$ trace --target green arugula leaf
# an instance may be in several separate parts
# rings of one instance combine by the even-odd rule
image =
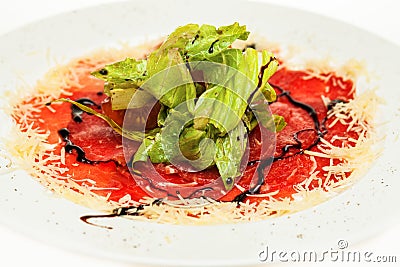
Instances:
[[[240,176],[243,170],[241,164],[243,156],[246,150],[247,144],[247,131],[241,124],[233,129],[226,137],[218,138],[216,141],[216,151],[214,160],[218,169],[226,190],[232,189],[236,177]]]
[[[219,27],[217,30],[214,26],[205,24],[200,27],[195,37],[191,41],[187,43],[184,50],[184,54],[188,61],[199,61],[208,59],[214,56],[227,49],[236,39],[245,40],[248,38],[249,32],[246,30],[246,26],[240,26],[237,22],[231,25]]]
[[[273,116],[273,120],[275,125],[275,132],[279,132],[282,131],[287,124],[285,121],[284,117],[281,116],[276,114],[271,115]]]
[[[275,58],[272,53],[269,52],[264,50],[261,54],[262,58],[261,68],[260,71],[258,79],[259,79],[261,76],[261,82],[258,80],[257,83],[257,88],[258,90],[254,92],[254,94],[253,98],[257,98],[258,94],[262,93],[264,97],[268,102],[272,102],[276,100],[276,93],[274,89],[268,84],[268,81],[277,70],[279,65],[279,63]]]
[[[139,108],[143,107],[147,103],[155,103],[156,99],[152,95],[147,92],[142,90],[138,90],[134,88],[120,88],[114,87],[109,91],[109,95],[111,98],[112,110],[122,110],[132,108]]]
[[[165,156],[161,141],[161,137],[160,133],[158,133],[154,136],[145,138],[139,147],[134,156],[131,163],[133,167],[136,162],[146,162],[149,157],[152,163],[161,163],[168,162],[168,158]]]
[[[148,78],[147,74],[147,60],[138,60],[131,58],[126,58],[125,60],[108,65],[101,69],[97,71],[90,73],[95,77],[103,80],[107,82],[117,83],[121,83],[132,82],[132,86],[139,87],[142,82]]]
[[[206,132],[204,131],[198,130],[192,127],[186,127],[182,132],[179,138],[179,147],[185,157],[190,160],[196,160],[200,158],[201,157],[200,148],[199,146],[201,141],[206,137]]]
[[[194,100],[196,97],[196,88],[193,82],[189,69],[187,69],[181,56],[178,50],[172,49],[163,51],[165,55],[159,59],[157,67],[152,69],[152,73],[155,69],[162,68],[162,71],[156,72],[142,87],[143,90],[150,93],[161,102],[161,103],[170,108],[174,108],[185,101],[191,111],[194,107]],[[148,66],[150,67],[156,64],[151,61],[153,54],[150,54]]]
[[[72,100],[64,98],[60,98],[51,102],[66,102],[74,105],[84,111],[88,113],[96,116],[102,119],[108,123],[114,130],[122,136],[135,141],[139,141],[141,142],[146,136],[146,134],[141,132],[135,131],[128,131],[123,128],[107,116],[94,110],[87,106]]]
[[[267,84],[268,79],[277,70],[278,62],[268,53],[262,53],[262,66],[259,68],[259,55],[257,51],[250,48],[243,53],[236,49],[231,49],[223,52],[218,56],[212,59],[224,64],[230,63],[229,68],[216,68],[216,71],[210,73],[212,76],[206,78],[212,80],[226,77],[221,80],[226,83],[222,85],[216,85],[206,90],[199,98],[195,107],[195,129],[202,129],[209,123],[211,123],[220,130],[221,134],[225,134],[237,126],[244,114],[248,106],[248,99],[252,100],[254,96],[258,97],[264,95],[266,101],[270,101],[276,97],[275,91]]]
[[[154,99],[149,93],[141,92],[135,98],[135,102],[131,101],[134,95],[138,92],[138,88],[148,79],[147,72],[147,60],[138,60],[130,58],[125,59],[125,60],[108,65],[101,69],[92,73],[93,76],[106,81],[104,93],[111,98],[112,110],[120,110],[130,108],[139,108]]]

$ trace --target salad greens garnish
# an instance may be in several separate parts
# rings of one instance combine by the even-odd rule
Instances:
[[[243,50],[232,48],[232,43],[237,40],[247,40],[249,33],[244,25],[234,24],[217,28],[211,25],[189,24],[178,28],[168,36],[162,44],[145,59],[141,60],[130,58],[109,65],[91,74],[105,81],[104,93],[111,98],[112,110],[139,108],[149,103],[159,102],[161,106],[157,119],[157,128],[150,131],[131,132],[118,125],[111,119],[83,105],[78,105],[82,110],[96,115],[107,121],[117,132],[128,138],[142,143],[133,157],[132,164],[133,169],[137,162],[149,160],[154,163],[171,163],[184,166],[191,171],[201,170],[216,165],[226,190],[233,188],[235,178],[241,175],[243,171],[242,160],[248,147],[247,136],[258,124],[270,130],[279,131],[286,125],[282,117],[262,111],[262,104],[276,101],[276,93],[267,81],[278,69],[278,62],[270,52],[266,51],[259,52],[250,47]],[[71,100],[63,100],[73,103]]]

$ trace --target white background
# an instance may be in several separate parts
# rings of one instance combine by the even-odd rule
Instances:
[[[265,2],[303,9],[338,19],[368,30],[373,33],[400,45],[400,26],[399,1],[393,0],[341,0],[329,1],[307,0],[258,0],[261,2]],[[31,239],[0,225],[0,266],[39,266],[43,267],[54,266],[60,267],[75,266],[98,267],[134,267],[129,264],[93,258],[83,255],[75,254],[55,248]],[[116,2],[116,0],[15,0],[8,1],[1,0],[0,9],[0,35],[6,32],[12,31],[30,22],[63,12],[104,3]],[[356,247],[350,247],[354,250],[370,251],[382,255],[397,255],[397,264],[391,263],[382,264],[378,266],[399,266],[400,258],[400,225],[389,229],[382,229],[382,234]],[[344,266],[338,263],[332,264],[332,266]],[[322,266],[329,266],[325,261]],[[371,263],[367,266],[376,266]],[[349,266],[357,266],[355,263]]]

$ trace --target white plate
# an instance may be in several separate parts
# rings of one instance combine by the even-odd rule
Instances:
[[[240,265],[258,263],[259,252],[267,246],[276,250],[282,249],[289,250],[304,248],[309,250],[333,247],[341,238],[352,244],[366,239],[385,228],[400,222],[398,205],[400,198],[397,190],[400,186],[398,175],[399,158],[396,154],[395,136],[399,131],[399,105],[400,97],[397,91],[398,85],[400,54],[399,48],[366,32],[345,24],[305,12],[256,3],[230,1],[230,11],[225,13],[226,1],[207,1],[187,2],[182,0],[154,1],[137,1],[96,7],[65,14],[35,23],[0,37],[0,67],[1,73],[0,88],[12,88],[21,76],[31,85],[49,69],[48,52],[58,58],[69,59],[101,47],[114,45],[123,40],[136,43],[146,36],[158,36],[168,33],[177,26],[191,22],[221,25],[237,21],[248,26],[251,31],[260,33],[272,40],[284,44],[292,44],[313,52],[318,56],[325,54],[333,55],[339,61],[348,58],[365,59],[369,68],[380,75],[378,91],[387,101],[381,120],[390,121],[383,129],[388,136],[384,153],[363,179],[343,194],[310,210],[262,222],[232,225],[192,227],[188,226],[176,226],[137,222],[120,218],[105,221],[115,229],[107,230],[87,225],[78,220],[81,215],[94,212],[62,199],[55,198],[30,177],[22,172],[0,178],[0,197],[1,222],[23,233],[55,245],[97,256],[135,263],[144,263],[164,265],[222,265]]]

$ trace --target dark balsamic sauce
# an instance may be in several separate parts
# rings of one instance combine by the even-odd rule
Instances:
[[[340,99],[335,99],[331,101],[330,101],[327,106],[328,111],[332,110],[335,105],[341,103],[347,103],[347,101]]]
[[[208,50],[208,53],[212,54],[214,51],[214,46],[219,40],[218,39],[214,41],[211,45]]]
[[[113,210],[111,213],[107,214],[85,215],[80,217],[80,220],[90,225],[94,226],[111,230],[113,228],[109,226],[101,225],[90,222],[90,220],[95,219],[109,218],[113,218],[123,216],[140,216],[142,215],[141,211],[143,211],[145,207],[150,206],[157,205],[157,206],[162,204],[164,200],[160,199],[156,199],[150,204],[141,204],[137,206],[120,207]]]
[[[74,121],[78,123],[81,123],[82,121],[82,115],[84,112],[83,110],[76,106],[72,104],[71,105],[71,115]],[[83,105],[87,105],[94,106],[98,109],[102,108],[92,100],[88,98],[81,98],[74,101],[77,102]],[[93,115],[89,113],[88,113],[86,114]],[[98,92],[97,94],[99,95]]]
[[[133,169],[132,170],[131,163],[128,167],[131,173],[136,175],[147,182],[150,188],[164,193],[168,196],[172,197],[176,197],[177,199],[177,195],[172,194],[167,190],[157,187],[150,178],[148,178],[142,175],[143,174],[139,172]]]
[[[290,95],[290,91],[285,90],[279,86],[269,83],[272,87],[280,92],[277,96],[277,99],[281,97],[286,97],[293,105],[306,111],[314,122],[314,129],[303,129],[293,134],[293,138],[297,144],[288,144],[283,147],[280,155],[254,161],[247,162],[249,167],[258,164],[256,171],[258,179],[254,186],[236,196],[232,201],[239,205],[250,195],[258,194],[265,180],[264,170],[275,161],[290,157],[303,153],[303,150],[308,150],[317,145],[322,137],[328,132],[325,126],[327,116],[320,122],[317,114],[314,108],[301,101],[295,99]],[[88,220],[99,218],[110,218],[128,215],[131,216],[140,216],[146,206],[159,205],[163,203],[163,199],[156,199],[152,204],[143,204],[136,206],[121,207],[114,210],[110,214],[100,215],[86,215],[79,218],[84,222],[96,226],[108,229],[112,229],[112,227],[95,224]],[[104,161],[96,161],[87,159],[85,151],[80,147],[72,143],[69,138],[70,132],[66,127],[58,131],[58,133],[65,143],[65,148],[67,153],[71,153],[75,150],[77,154],[76,161],[88,164],[95,164],[113,162],[118,166],[121,164],[112,159]],[[316,134],[316,138],[314,142],[306,148],[302,148],[303,143],[299,140],[298,135],[307,131],[311,131]],[[271,57],[267,64],[261,66],[260,72],[258,76],[258,83],[256,89],[249,95],[248,102],[250,104],[256,92],[261,88],[264,72],[275,58]],[[150,178],[146,178],[141,173],[133,171],[129,163],[127,165],[131,172],[146,180],[151,188],[163,192],[172,197],[177,197],[166,190],[156,187]],[[74,105],[71,105],[71,114],[74,121],[78,123],[82,123],[82,115],[84,111]],[[85,105],[89,105],[102,108],[89,98],[81,98],[75,101]],[[327,107],[329,112],[336,104],[347,102],[343,100],[337,99],[331,101]],[[213,53],[213,46],[218,40],[213,42],[208,51],[209,53]],[[190,195],[189,198],[193,197],[197,194],[202,193],[197,190]],[[294,153],[287,155],[292,148],[299,150]],[[213,190],[213,188],[204,188],[200,190]],[[100,91],[97,95],[101,95]]]
[[[80,147],[76,145],[75,146],[69,138],[70,133],[68,129],[67,128],[63,128],[58,131],[59,136],[62,138],[65,143],[65,151],[68,153],[72,153],[74,149],[77,154],[76,160],[79,162],[91,164],[94,164],[94,162],[86,158],[86,154],[84,150]]]
[[[204,192],[208,191],[212,191],[215,189],[211,187],[204,187],[206,188],[201,188],[196,190],[190,194],[187,198],[189,198],[189,199],[197,197],[196,195],[199,195],[199,197],[203,197]]]
[[[257,49],[256,48],[256,44],[254,43],[250,44],[249,44],[245,46],[246,47],[242,49],[242,52],[245,52],[247,48]]]
[[[269,166],[274,162],[275,158],[274,157],[270,157],[268,158],[263,159],[256,161],[258,162],[248,162],[252,165],[249,166],[255,165],[254,164],[258,163],[257,170],[256,168],[257,176],[257,180],[256,185],[255,185],[249,189],[237,195],[232,201],[233,202],[237,202],[238,205],[246,199],[248,195],[252,195],[257,194],[260,190],[265,181],[264,169]]]
[[[63,128],[57,131],[59,135],[65,143],[65,151],[71,154],[74,150],[77,154],[76,161],[83,163],[89,164],[93,165],[101,163],[106,163],[113,162],[117,165],[115,166],[120,166],[121,164],[117,161],[112,159],[106,160],[91,160],[86,158],[86,154],[84,150],[79,146],[75,145],[69,138],[70,134],[69,130],[67,128]]]
[[[312,106],[308,105],[303,102],[296,100],[291,96],[289,91],[286,91],[282,88],[276,85],[272,84],[271,85],[273,88],[278,90],[282,93],[277,96],[279,97],[286,97],[289,101],[291,103],[295,106],[302,109],[308,113],[312,120],[314,124],[314,129],[303,129],[295,133],[294,133],[293,137],[296,143],[297,144],[293,144],[287,145],[283,147],[282,152],[280,156],[274,158],[274,161],[279,160],[285,158],[286,154],[289,152],[290,148],[295,148],[300,150],[291,156],[302,153],[303,150],[308,150],[312,148],[318,144],[320,140],[326,133],[326,131],[321,131],[321,123],[319,122],[318,115],[314,108]],[[299,134],[307,131],[311,131],[316,134],[316,138],[314,142],[306,148],[302,148],[302,143],[298,137]]]
[[[103,68],[103,70],[102,68],[99,72],[99,74],[104,75],[108,75],[108,70]]]
[[[106,160],[91,160],[86,157],[86,152],[79,146],[74,144],[70,139],[70,133],[67,128],[63,128],[57,131],[59,135],[65,143],[64,147],[66,152],[71,154],[74,150],[77,154],[76,161],[83,163],[94,165],[94,164],[114,162],[117,167],[122,165],[117,161],[112,159]],[[82,123],[82,115],[84,112],[83,110],[72,104],[71,107],[71,115],[74,121],[78,123]],[[94,106],[99,109],[102,108],[92,100],[88,98],[81,98],[74,101],[84,105],[90,105]],[[101,95],[99,91],[96,95]]]
[[[270,57],[268,62],[265,65],[261,66],[260,71],[258,75],[258,83],[256,87],[250,94],[247,100],[247,102],[249,105],[252,101],[256,92],[261,88],[264,75],[265,70],[268,68],[272,61],[277,60],[273,57]]]
[[[200,34],[196,34],[196,35],[192,41],[191,44],[193,45],[200,36],[198,35]]]
[[[293,105],[306,111],[313,121],[314,125],[314,129],[303,129],[293,134],[293,138],[297,144],[288,144],[283,147],[280,155],[259,160],[253,161],[248,162],[248,166],[252,166],[258,163],[257,169],[256,169],[258,177],[256,185],[249,189],[241,193],[234,198],[233,202],[239,203],[244,201],[248,195],[258,194],[262,185],[264,184],[265,180],[264,169],[269,166],[274,162],[286,158],[292,157],[299,154],[302,154],[304,150],[309,150],[319,144],[321,138],[328,132],[325,125],[327,118],[327,116],[320,122],[318,118],[318,114],[313,107],[305,103],[295,99],[290,95],[290,91],[285,90],[281,87],[270,83],[272,87],[281,93],[277,95],[277,99],[280,97],[286,97]],[[316,137],[314,141],[308,147],[304,148],[302,143],[299,139],[299,134],[303,133],[308,131],[315,133]],[[339,99],[335,99],[330,102],[327,107],[328,111],[332,109],[336,104],[340,103],[344,103],[345,101]],[[292,148],[299,150],[289,155],[288,154]],[[259,84],[262,80],[262,76],[260,71],[259,80]]]
[[[103,225],[96,224],[89,221],[89,220],[97,218],[112,218],[120,216],[119,214],[113,212],[113,213],[101,215],[85,215],[80,217],[80,220],[90,225],[102,228],[109,229],[109,230],[113,229],[112,227]]]

